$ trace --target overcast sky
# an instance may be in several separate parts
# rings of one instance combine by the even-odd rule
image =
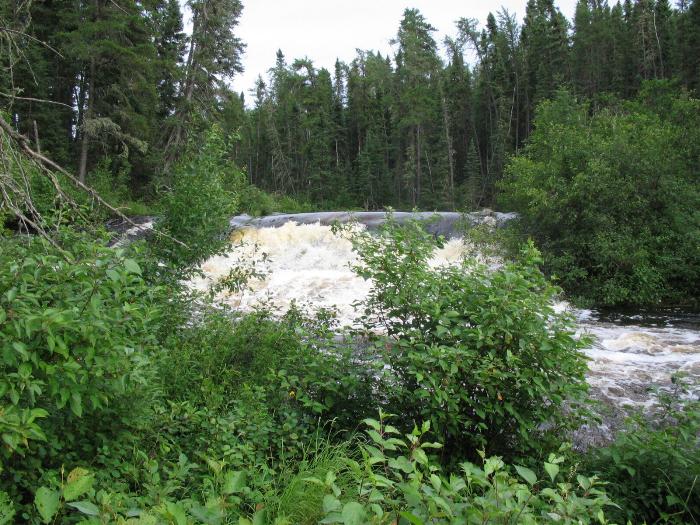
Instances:
[[[454,21],[463,17],[476,18],[483,24],[489,11],[496,12],[502,6],[515,13],[521,23],[527,0],[412,0],[244,0],[244,9],[238,32],[247,46],[243,62],[246,71],[233,80],[233,86],[236,91],[244,91],[247,97],[259,73],[267,80],[267,70],[273,66],[277,49],[281,49],[290,63],[295,58],[309,57],[316,67],[325,67],[332,71],[336,58],[348,62],[354,59],[356,48],[391,53],[390,41],[396,34],[404,9],[408,7],[419,9],[430,23],[437,28],[436,41],[442,46],[443,36],[456,34]],[[576,0],[557,0],[556,4],[570,20],[573,15]]]

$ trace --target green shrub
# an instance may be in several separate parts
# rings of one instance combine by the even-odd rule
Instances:
[[[293,197],[274,193],[268,193],[252,185],[247,185],[240,191],[240,208],[242,212],[255,216],[263,216],[275,213],[299,213],[317,211],[319,207],[310,203],[301,201]]]
[[[572,318],[554,312],[553,305],[558,292],[538,270],[539,253],[530,245],[525,248],[520,262],[508,263],[497,269],[489,269],[471,260],[462,265],[433,268],[428,263],[437,242],[415,222],[402,227],[390,218],[378,236],[361,231],[351,237],[361,262],[354,269],[374,285],[364,305],[364,324],[369,330],[384,329],[390,339],[381,342],[378,352],[386,364],[385,384],[381,388],[392,410],[403,415],[406,422],[428,420],[444,445],[444,459],[465,458],[483,446],[489,454],[508,454],[545,449],[548,437],[557,442],[562,438],[562,428],[576,421],[572,409],[585,393],[585,359],[579,351],[583,343],[575,337]]]
[[[172,340],[172,351],[162,354],[161,375],[168,398],[187,400],[210,407],[225,407],[227,402],[233,401],[244,384],[257,385],[263,383],[270,370],[277,369],[291,356],[299,355],[300,339],[294,332],[281,327],[264,313],[252,314],[235,320],[231,311],[206,310],[206,317],[192,326],[181,329]]]
[[[13,503],[5,492],[0,492],[0,525],[7,525],[13,523],[13,519],[16,513]]]
[[[505,523],[532,524],[551,522],[570,524],[608,523],[604,512],[611,504],[597,478],[584,476],[565,466],[563,457],[552,454],[544,464],[544,475],[539,476],[527,467],[515,466],[516,476],[499,457],[483,457],[483,467],[466,462],[460,465],[460,474],[445,476],[431,457],[431,452],[441,446],[424,440],[429,425],[425,424],[404,436],[387,422],[388,417],[380,413],[380,420],[367,419],[367,442],[355,447],[320,444],[313,457],[293,465],[271,480],[261,470],[232,468],[224,461],[209,460],[200,488],[184,494],[178,486],[189,470],[203,469],[181,457],[178,467],[145,494],[116,492],[96,486],[94,474],[84,469],[74,469],[65,480],[57,480],[36,490],[35,501],[37,512],[46,524],[60,516],[93,518],[100,523],[123,523],[127,516],[139,517],[138,523],[215,523],[309,525],[319,523],[354,525],[375,524],[419,524]]]
[[[102,443],[116,441],[145,415],[155,394],[150,354],[156,343],[153,333],[159,317],[156,295],[159,289],[146,286],[142,278],[140,265],[123,251],[110,249],[82,234],[64,231],[57,240],[71,251],[60,250],[43,238],[22,237],[0,238],[0,433],[4,447],[0,451],[4,469],[1,487],[15,497],[32,488],[46,469],[56,468],[64,462],[95,456]]]
[[[276,208],[276,203],[273,197],[269,194],[252,185],[249,185],[245,187],[241,193],[241,200],[240,207],[243,212],[253,216],[261,216],[268,215],[278,210]]]
[[[697,164],[700,157],[700,101],[676,93],[663,82],[647,84],[638,101],[592,113],[587,105],[578,102],[566,92],[560,92],[555,99],[541,103],[527,147],[507,165],[500,198],[502,206],[520,213],[523,230],[533,236],[545,254],[546,271],[556,276],[567,291],[588,301],[608,306],[625,305],[652,305],[662,303],[696,303],[700,293],[700,193],[697,182]]]
[[[199,312],[202,319],[181,327],[171,334],[159,361],[160,375],[168,399],[188,402],[226,413],[232,403],[239,403],[241,391],[260,388],[267,404],[279,414],[285,411],[299,412],[298,417],[333,419],[340,428],[351,429],[375,406],[372,391],[376,371],[374,366],[361,366],[362,352],[343,341],[336,340],[324,317],[311,318],[295,307],[276,320],[271,312],[263,310],[235,318],[231,312],[205,308]]]
[[[648,414],[635,416],[610,446],[590,451],[584,462],[584,467],[589,471],[595,473],[609,482],[608,493],[621,508],[611,514],[621,522],[627,521],[651,523],[697,523],[700,506],[700,402],[688,402],[678,409],[667,403],[661,419],[650,421]]]
[[[112,205],[117,207],[128,201],[130,197],[130,192],[128,186],[131,167],[128,162],[124,162],[117,169],[113,169],[113,160],[105,156],[88,175],[87,182],[103,199]],[[101,210],[105,215],[108,210]]]
[[[243,175],[228,159],[228,145],[219,127],[213,127],[205,137],[201,144],[191,144],[189,153],[174,170],[170,187],[161,200],[162,211],[155,230],[170,237],[154,235],[152,244],[155,256],[168,263],[182,272],[199,264],[215,253],[220,253],[228,244],[226,237],[229,227],[229,221],[238,209],[238,191],[243,183]]]
[[[432,451],[442,448],[441,444],[424,441],[430,427],[427,421],[404,436],[388,422],[388,417],[380,412],[380,420],[366,419],[369,441],[361,446],[362,461],[347,460],[358,481],[353,494],[345,493],[328,480],[313,480],[329,488],[323,504],[327,514],[322,523],[356,524],[371,523],[430,524],[501,523],[534,524],[548,522],[570,524],[607,523],[604,510],[612,504],[597,477],[585,477],[564,465],[564,457],[551,453],[542,467],[547,475],[540,476],[525,466],[514,466],[517,477],[499,456],[488,457],[481,451],[482,467],[465,461],[459,465],[459,472],[446,476],[431,457]]]

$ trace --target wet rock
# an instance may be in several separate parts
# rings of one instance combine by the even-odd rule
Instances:
[[[129,219],[135,224],[131,224],[123,219],[112,219],[105,224],[107,230],[116,234],[109,245],[112,246],[119,246],[133,242],[148,237],[152,232],[156,217],[148,216],[136,216]]]
[[[313,212],[311,213],[285,214],[278,214],[257,218],[246,215],[240,215],[231,219],[230,224],[233,229],[249,227],[258,228],[278,228],[287,223],[292,222],[300,225],[317,224],[324,226],[329,226],[335,223],[344,224],[350,222],[356,222],[363,225],[370,231],[378,229],[386,220],[388,212]],[[454,212],[393,212],[393,218],[400,224],[412,219],[424,222],[428,232],[448,238],[453,238],[461,236],[465,230],[480,224],[484,224],[495,227],[501,226],[507,222],[516,218],[518,214],[497,212],[487,209],[466,214]]]

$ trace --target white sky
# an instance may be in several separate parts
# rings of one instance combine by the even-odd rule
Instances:
[[[495,12],[503,6],[516,15],[519,22],[523,19],[527,0],[357,0],[244,0],[244,9],[237,32],[247,46],[243,62],[246,71],[234,79],[232,87],[238,92],[244,91],[249,102],[249,91],[260,73],[267,82],[267,72],[274,64],[277,49],[281,49],[290,64],[295,58],[309,57],[317,68],[325,67],[332,72],[336,57],[348,63],[354,58],[356,49],[381,51],[383,55],[392,52],[389,42],[396,34],[404,9],[408,7],[419,9],[425,17],[438,31],[434,36],[440,46],[445,35],[456,35],[455,21],[462,17],[475,18],[483,25],[489,12]],[[555,0],[556,5],[571,20],[574,12],[576,0]]]

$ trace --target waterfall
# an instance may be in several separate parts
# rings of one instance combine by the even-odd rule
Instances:
[[[274,216],[257,219],[238,217],[231,222],[238,227],[231,235],[232,251],[225,256],[213,257],[202,265],[204,276],[191,281],[191,286],[202,291],[237,266],[255,265],[265,276],[251,280],[247,288],[239,292],[222,292],[215,299],[242,311],[249,311],[262,303],[285,310],[294,302],[312,309],[324,308],[335,310],[341,325],[351,325],[361,315],[352,306],[368,294],[371,284],[355,274],[349,266],[358,262],[349,240],[332,233],[330,223],[341,215],[336,213]],[[651,387],[670,388],[672,374],[684,373],[694,380],[695,390],[689,394],[698,397],[700,389],[700,317],[657,316],[652,322],[642,316],[633,316],[622,319],[609,319],[594,311],[573,309],[563,302],[558,308],[571,310],[578,321],[579,332],[593,335],[594,343],[584,351],[590,357],[588,378],[593,397],[613,406],[632,405],[646,408],[655,402]],[[457,264],[466,248],[461,238],[454,236],[442,248],[435,251],[431,265]],[[456,217],[443,215],[434,225],[436,232],[455,224]],[[377,215],[365,216],[359,215],[355,218],[366,222],[356,227],[375,228],[379,221]],[[492,223],[497,223],[504,218],[484,213],[481,218],[493,218]]]

